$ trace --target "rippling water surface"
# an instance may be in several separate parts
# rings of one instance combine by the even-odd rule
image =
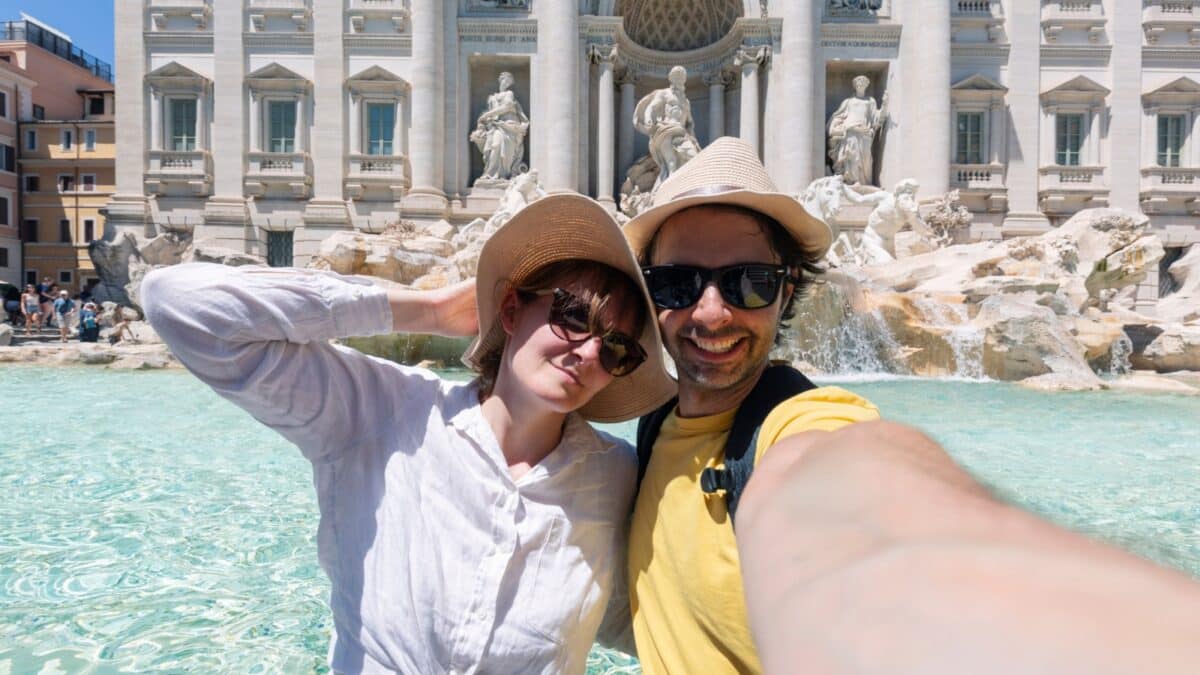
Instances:
[[[139,373],[0,367],[0,380],[7,403],[0,449],[0,646],[0,673],[179,671],[204,672],[323,672],[331,624],[326,603],[328,583],[316,562],[316,509],[309,466],[289,444],[182,372]],[[1200,577],[1200,400],[1186,397],[1105,393],[1043,394],[1007,385],[912,380],[847,384],[877,402],[888,417],[924,426],[974,473],[1006,497],[1066,525]],[[636,664],[618,653],[595,650],[589,673],[637,672]],[[629,438],[634,427],[628,423],[616,429]]]

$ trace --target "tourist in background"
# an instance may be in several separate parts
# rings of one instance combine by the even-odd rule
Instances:
[[[60,341],[64,343],[68,341],[69,328],[70,324],[70,315],[74,309],[74,302],[71,300],[67,291],[61,290],[54,301],[53,306],[55,316],[60,335]]]
[[[42,283],[37,285],[39,309],[38,313],[41,321],[38,327],[41,328],[47,327],[52,318],[52,300],[56,297],[57,285],[52,282],[51,278],[47,276],[43,278]]]
[[[630,620],[621,583],[624,535],[638,469],[629,444],[596,431],[584,421],[628,420],[665,402],[675,389],[664,368],[656,321],[638,266],[616,223],[600,204],[579,195],[551,195],[528,205],[497,231],[481,249],[477,280],[434,291],[385,290],[366,282],[323,272],[194,264],[156,270],[147,275],[141,290],[147,318],[183,364],[209,386],[291,440],[312,463],[321,519],[317,535],[319,558],[332,583],[333,641],[329,661],[336,672],[397,672],[582,673],[611,598],[617,601],[601,641],[619,643]],[[473,382],[449,382],[426,370],[383,361],[328,342],[332,338],[392,332],[479,335],[463,358],[480,374]]]
[[[97,306],[92,302],[86,302],[80,312],[79,323],[79,338],[80,342],[97,342],[100,330],[97,314]]]
[[[27,284],[20,300],[22,313],[24,317],[25,325],[25,332],[28,334],[34,333],[35,328],[40,328],[41,324],[41,317],[40,313],[41,309],[40,294],[33,285]]]

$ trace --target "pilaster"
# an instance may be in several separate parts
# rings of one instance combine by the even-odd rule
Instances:
[[[444,112],[444,19],[442,3],[437,0],[412,0],[412,111],[410,148],[409,152],[413,187],[401,204],[402,213],[441,215],[448,203],[442,187],[444,180],[444,163],[442,151],[445,133]]]
[[[312,157],[313,177],[313,197],[306,207],[304,218],[306,225],[315,220],[332,227],[351,223],[343,194],[345,174],[345,120],[346,98],[344,84],[346,76],[342,34],[343,20],[341,3],[314,3],[314,57],[312,141],[309,151]],[[307,115],[297,115],[298,122],[306,126]],[[308,108],[303,97],[300,104],[301,110]],[[302,133],[297,136],[298,142],[308,134]]]
[[[213,194],[204,206],[204,228],[209,236],[224,246],[249,253],[250,239],[246,230],[249,221],[243,185],[246,141],[244,121],[245,117],[245,65],[243,39],[243,4],[241,0],[213,0],[213,52],[214,62],[213,93],[215,102],[213,120],[214,129],[212,151],[214,173]]]
[[[1047,135],[1053,132],[1051,117],[1044,118],[1040,97],[1041,44],[1041,3],[1014,2],[1007,4],[1007,34],[1010,40],[1007,98],[1012,125],[1008,141],[1006,183],[1010,208],[1003,222],[1003,232],[1007,236],[1044,231],[1049,228],[1049,220],[1040,212],[1038,199],[1039,183],[1039,167],[1047,153],[1053,152],[1052,137],[1047,144]]]
[[[145,233],[147,229],[147,201],[144,195],[143,176],[146,166],[146,131],[148,127],[145,105],[147,87],[145,83],[146,63],[144,36],[144,16],[142,2],[117,2],[114,7],[114,17],[116,36],[116,52],[115,56],[116,88],[124,94],[115,98],[116,117],[126,122],[116,125],[115,132],[116,147],[120,148],[115,161],[116,193],[107,204],[104,238],[110,240],[121,232]]]
[[[536,3],[535,9],[538,13],[538,58],[542,82],[540,90],[546,93],[547,99],[542,109],[546,111],[546,118],[533,124],[534,131],[542,127],[541,133],[535,135],[534,144],[539,138],[545,144],[537,153],[545,167],[540,174],[549,192],[575,191],[578,184],[578,111],[580,59],[578,2],[570,1]]]
[[[589,58],[597,66],[597,102],[598,106],[596,175],[597,181],[597,200],[603,203],[610,204],[614,203],[614,169],[613,165],[614,135],[614,63],[616,52],[615,47],[593,45],[589,52]]]
[[[739,69],[741,74],[740,117],[740,125],[739,136],[761,156],[760,139],[760,125],[759,86],[760,66],[764,65],[769,57],[769,48],[765,46],[758,47],[743,47],[738,50],[734,58],[734,66]]]

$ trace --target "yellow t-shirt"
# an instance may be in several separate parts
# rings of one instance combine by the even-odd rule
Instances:
[[[737,410],[699,418],[680,418],[673,412],[663,423],[637,498],[629,541],[629,590],[638,657],[646,674],[757,673],[762,670],[749,632],[736,542],[723,497],[702,493],[698,480],[704,468],[722,466],[724,445]],[[813,430],[832,431],[851,423],[879,419],[878,409],[863,398],[837,387],[821,387],[795,396],[776,407],[763,423],[756,449],[756,462],[777,440],[795,433]]]

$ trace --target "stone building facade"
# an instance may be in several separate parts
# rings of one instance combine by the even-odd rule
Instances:
[[[626,170],[648,150],[630,122],[637,99],[666,85],[669,68],[684,65],[697,138],[703,146],[722,133],[741,136],[757,147],[780,187],[794,194],[829,171],[826,123],[859,74],[870,77],[870,96],[889,95],[888,121],[875,140],[875,183],[890,189],[900,178],[915,178],[925,199],[956,188],[975,215],[972,238],[997,238],[1044,231],[1083,208],[1106,205],[1144,211],[1171,250],[1200,240],[1200,0],[397,0],[141,0],[117,3],[118,145],[117,194],[109,206],[110,222],[118,228],[185,229],[230,248],[304,262],[331,231],[350,227],[373,232],[398,217],[466,222],[493,209],[496,191],[473,187],[482,165],[469,136],[502,70],[513,74],[515,94],[531,121],[523,152],[548,190],[575,190],[614,204]]]
[[[32,109],[22,111],[22,105],[29,107],[31,103],[30,96],[21,94],[28,91],[36,84],[22,69],[11,63],[0,60],[0,281],[20,286],[23,280],[21,272],[22,249],[20,236],[19,185],[17,156],[19,144],[18,121]]]

